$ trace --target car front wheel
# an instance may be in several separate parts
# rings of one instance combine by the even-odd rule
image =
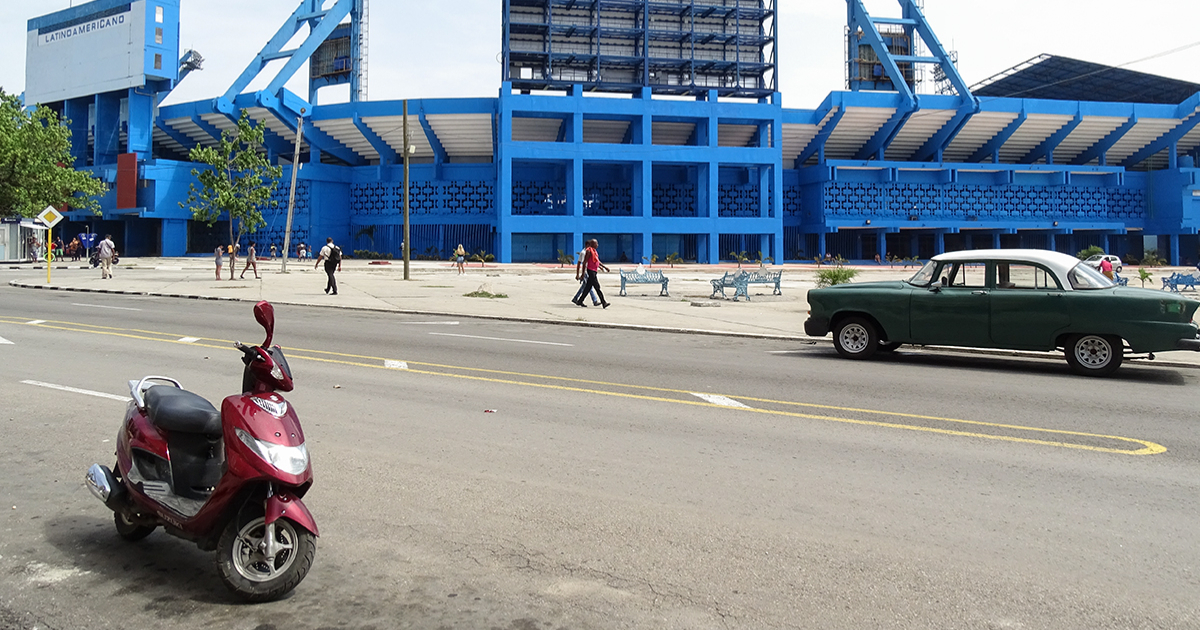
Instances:
[[[1076,335],[1068,339],[1065,351],[1067,361],[1073,371],[1080,375],[1091,376],[1106,376],[1114,372],[1121,365],[1123,357],[1123,346],[1119,337],[1087,334],[1089,335]]]
[[[842,357],[852,359],[867,359],[874,355],[879,348],[879,336],[873,324],[864,318],[858,317],[853,317],[841,320],[834,331],[834,344],[837,351]]]

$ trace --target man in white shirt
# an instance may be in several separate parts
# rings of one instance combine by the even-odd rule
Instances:
[[[111,235],[106,234],[105,238],[99,243],[98,252],[102,274],[102,279],[112,279],[112,262],[116,252],[115,245],[111,239]]]
[[[325,291],[327,294],[338,295],[335,271],[340,271],[342,255],[341,249],[333,243],[333,239],[329,237],[325,246],[321,250],[313,269],[317,269],[323,260],[328,279]]]

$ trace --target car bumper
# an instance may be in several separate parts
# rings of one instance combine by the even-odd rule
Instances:
[[[813,337],[825,337],[830,331],[829,324],[829,320],[825,318],[815,317],[811,317],[805,322],[804,327],[806,335]]]
[[[1193,338],[1191,339],[1181,339],[1177,341],[1177,349],[1184,350],[1200,351],[1200,339]]]

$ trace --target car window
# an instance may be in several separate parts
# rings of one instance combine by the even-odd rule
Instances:
[[[1094,255],[1088,258],[1087,258],[1085,262],[1094,262],[1098,261],[1103,257],[1100,255]]]
[[[986,287],[986,264],[979,262],[957,262],[948,263],[942,267],[940,274],[940,281],[942,286],[965,288],[981,288]]]
[[[1007,263],[997,263],[996,267],[997,273],[997,281],[996,285],[997,289],[1057,290],[1061,288],[1053,276],[1044,268],[1029,264]]]
[[[1115,284],[1094,268],[1082,263],[1075,265],[1068,275],[1068,279],[1073,289],[1080,290],[1100,289],[1112,287]]]
[[[916,286],[927,286],[934,280],[934,272],[937,267],[937,263],[932,260],[923,266],[908,282]]]

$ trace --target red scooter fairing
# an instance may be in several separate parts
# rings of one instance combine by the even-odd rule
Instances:
[[[314,535],[319,536],[315,520],[311,513],[299,498],[291,493],[286,491],[276,493],[267,499],[265,523],[270,524],[275,522],[281,518],[286,517]]]
[[[295,411],[281,396],[272,392],[229,396],[223,401],[221,411],[224,419],[225,446],[227,453],[237,448],[242,457],[228,457],[230,475],[245,480],[263,479],[291,489],[299,497],[303,496],[312,482],[312,470],[308,460],[304,435]]]

